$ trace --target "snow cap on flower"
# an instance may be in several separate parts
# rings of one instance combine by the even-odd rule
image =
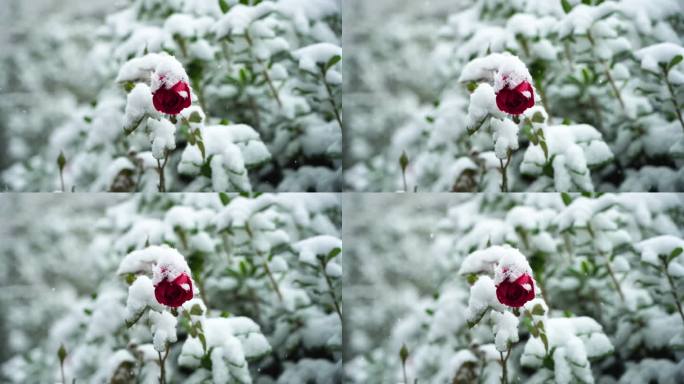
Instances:
[[[485,249],[475,251],[468,255],[463,262],[458,273],[461,274],[494,273],[496,266],[504,263],[511,266],[513,270],[528,271],[531,275],[531,269],[525,257],[518,249],[514,248],[507,244],[491,246]],[[495,284],[501,281],[495,279]],[[517,263],[519,267],[513,265]]]
[[[515,281],[522,276],[526,274],[532,277],[532,270],[525,256],[515,248],[510,247],[508,251],[499,259],[498,264],[495,269],[494,282],[497,285],[504,281],[514,282]]]
[[[480,82],[487,82],[492,84],[494,91],[498,92],[505,87],[513,89],[524,82],[532,83],[532,78],[526,66],[518,57],[507,52],[503,53],[493,53],[485,57],[475,59],[466,64],[458,80],[460,82],[467,82],[471,81]]]

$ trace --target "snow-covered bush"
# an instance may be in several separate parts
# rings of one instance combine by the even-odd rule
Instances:
[[[339,383],[342,366],[341,290],[342,264],[340,198],[332,194],[304,195],[152,194],[128,196],[99,195],[91,196],[7,196],[0,199],[3,215],[13,206],[12,216],[3,216],[4,227],[0,249],[5,258],[0,274],[5,282],[0,302],[9,310],[0,315],[2,382],[70,382],[159,383],[161,375],[166,383]]]
[[[684,5],[676,0],[635,1],[631,0],[489,0],[433,1],[428,8],[420,3],[407,3],[393,12],[386,3],[367,5],[354,0],[345,3],[350,17],[344,29],[350,33],[345,69],[349,96],[344,99],[349,112],[345,134],[350,139],[346,159],[345,183],[354,190],[495,191],[505,188],[515,191],[684,191],[683,152],[684,128],[682,91],[684,68]],[[525,88],[535,100],[534,107],[510,116],[499,101],[499,91],[512,89],[527,81],[533,88]],[[389,13],[380,25],[374,16]]]
[[[672,194],[568,195],[564,194],[432,195],[345,196],[345,209],[358,214],[345,217],[345,237],[353,238],[346,247],[345,266],[345,376],[350,383],[380,382],[501,383],[504,365],[509,383],[672,383],[684,381],[684,316],[681,305],[684,294],[684,255],[684,196]]]
[[[258,1],[216,0],[134,0],[118,11],[77,22],[58,16],[43,28],[34,26],[27,33],[39,43],[22,46],[17,58],[10,59],[20,85],[42,96],[18,108],[8,108],[7,138],[11,165],[2,174],[3,183],[11,190],[142,191],[338,191],[341,186],[341,7],[338,0],[301,1],[297,0]],[[155,107],[149,99],[161,89],[170,89],[178,80],[186,85],[178,94],[188,96],[180,114]]]

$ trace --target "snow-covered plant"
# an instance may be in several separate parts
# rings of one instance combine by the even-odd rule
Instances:
[[[63,40],[51,42],[49,67],[64,57],[66,64],[53,65],[68,73],[87,66],[89,81],[78,94],[79,85],[58,83],[49,107],[31,109],[32,129],[40,133],[39,141],[34,133],[22,132],[22,118],[24,109],[10,110],[10,166],[1,176],[8,189],[19,190],[133,191],[170,190],[213,191],[335,191],[340,189],[341,165],[341,12],[338,0],[296,1],[135,0],[104,18],[84,42],[71,49],[73,37],[83,33],[78,24],[59,19],[44,29],[31,29],[30,35],[38,41],[52,39],[54,23],[67,35]],[[39,82],[36,92],[54,92]],[[51,113],[52,106],[60,108],[67,113]],[[30,77],[18,68],[20,76]]]
[[[279,383],[308,382],[321,384],[340,381],[343,307],[341,297],[342,258],[340,233],[341,217],[339,197],[331,194],[303,195],[154,194],[126,196],[106,195],[62,197],[16,196],[0,200],[3,206],[25,207],[14,212],[0,246],[8,261],[0,271],[9,286],[31,286],[30,292],[14,291],[0,298],[3,304],[13,308],[0,316],[6,334],[0,376],[4,382],[62,382],[221,383]],[[46,300],[23,300],[26,293]],[[43,220],[34,222],[38,211]]]
[[[358,214],[344,222],[350,237],[356,239],[346,246],[347,269],[345,326],[349,331],[345,375],[350,382],[473,382],[578,383],[611,382],[681,382],[684,359],[681,350],[684,322],[679,310],[684,291],[681,276],[684,219],[681,195],[667,194],[570,195],[564,194],[429,195],[414,194],[380,198],[372,196],[346,198],[344,205]]]
[[[627,0],[530,0],[508,1],[501,0],[435,1],[428,9],[417,4],[406,5],[393,11],[389,1],[366,7],[353,0],[348,3],[351,50],[345,59],[350,96],[347,106],[353,110],[347,122],[350,142],[344,181],[354,190],[401,190],[406,178],[406,190],[479,192],[501,190],[504,175],[510,191],[679,191],[684,189],[681,148],[684,129],[681,119],[683,104],[681,86],[684,13],[680,0],[657,0],[652,3]],[[388,14],[380,26],[371,15]]]

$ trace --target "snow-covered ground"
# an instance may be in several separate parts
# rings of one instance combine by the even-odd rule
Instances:
[[[164,363],[165,383],[333,383],[341,381],[342,358],[341,295],[342,257],[340,197],[334,194],[267,194],[251,196],[208,194],[122,195],[106,194],[0,195],[0,256],[0,306],[5,309],[0,314],[0,381],[7,383],[79,383],[159,383],[161,359]]]
[[[346,382],[353,383],[439,383],[464,382],[501,383],[501,359],[507,357],[507,375],[510,383],[678,383],[684,381],[684,315],[680,306],[684,297],[684,196],[679,194],[606,194],[598,196],[547,194],[472,195],[468,194],[345,194],[344,205],[345,271],[343,293],[345,302],[344,349]],[[520,287],[534,296],[517,310],[502,303],[498,287],[505,281],[513,282],[525,274],[532,278]]]
[[[684,63],[681,59],[684,51],[684,3],[677,0],[642,1],[514,0],[415,1],[409,2],[349,0],[345,2],[345,81],[344,100],[347,115],[345,137],[345,183],[349,189],[363,191],[499,191],[504,167],[509,191],[684,191],[684,119]],[[534,107],[515,117],[503,112],[493,101],[506,81],[511,89],[523,79],[533,87]],[[507,52],[523,63],[516,70],[494,57]],[[400,159],[405,160],[405,183]]]

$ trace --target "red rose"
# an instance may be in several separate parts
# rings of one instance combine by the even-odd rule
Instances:
[[[534,283],[532,277],[526,274],[524,274],[513,282],[511,282],[507,279],[501,282],[496,288],[497,299],[503,304],[512,307],[521,307],[528,301],[532,300],[535,296],[534,289]]]
[[[534,92],[532,86],[526,81],[524,81],[513,89],[505,87],[498,92],[496,96],[496,101],[497,107],[502,111],[514,115],[519,115],[529,108],[534,106]]]
[[[158,283],[155,287],[155,297],[159,303],[172,307],[178,307],[187,301],[193,299],[193,293],[192,282],[190,278],[187,274],[183,273],[171,282],[165,279]]]
[[[191,105],[190,89],[187,83],[180,81],[169,89],[162,85],[158,90],[153,93],[153,102],[155,109],[163,113],[174,115],[178,114],[181,111]]]

